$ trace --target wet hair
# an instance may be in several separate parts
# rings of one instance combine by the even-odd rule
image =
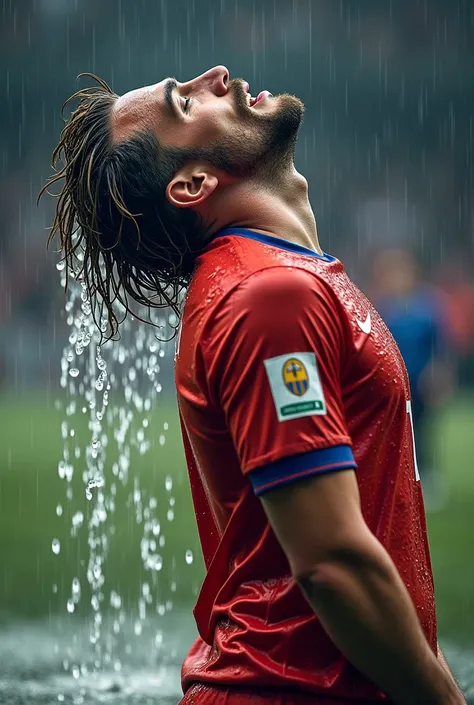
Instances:
[[[96,325],[96,303],[101,316],[104,305],[107,310],[111,338],[119,331],[119,323],[113,303],[119,301],[125,309],[124,319],[130,313],[140,320],[145,321],[130,305],[130,299],[151,309],[170,307],[178,317],[181,294],[190,281],[196,258],[209,238],[208,229],[196,212],[189,208],[179,210],[169,202],[165,194],[166,186],[178,170],[189,160],[199,155],[191,149],[164,148],[151,130],[137,133],[125,141],[114,144],[111,137],[111,110],[118,97],[104,81],[93,74],[80,74],[93,78],[99,85],[77,91],[64,103],[62,111],[74,100],[80,101],[66,122],[52,157],[53,175],[41,190],[39,197],[54,183],[62,182],[48,244],[57,236],[66,266],[66,292],[71,271],[86,284]],[[62,162],[62,168],[56,169],[58,162]]]

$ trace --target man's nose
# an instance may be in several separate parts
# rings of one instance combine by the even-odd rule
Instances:
[[[229,71],[225,66],[219,65],[214,67],[192,80],[183,85],[183,89],[191,91],[208,90],[218,97],[220,97],[226,94],[228,90],[227,86],[229,79]]]

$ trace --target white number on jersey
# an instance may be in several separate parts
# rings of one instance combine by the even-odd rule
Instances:
[[[420,478],[418,467],[416,453],[415,439],[414,432],[413,416],[412,411],[411,400],[407,400],[406,405],[407,412],[409,416],[410,420],[411,432],[412,437],[413,451],[415,471],[415,477],[418,482]]]

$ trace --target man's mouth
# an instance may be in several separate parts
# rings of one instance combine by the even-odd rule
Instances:
[[[246,93],[247,103],[248,107],[253,107],[262,100],[273,95],[269,91],[265,90],[260,92],[256,97],[251,97],[249,85],[246,81],[244,84],[244,89]]]

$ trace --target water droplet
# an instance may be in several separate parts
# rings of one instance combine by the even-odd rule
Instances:
[[[119,594],[112,590],[110,594],[110,605],[116,609],[120,609],[122,603],[121,598]]]
[[[57,516],[61,516],[63,512],[63,509],[61,505],[59,503],[56,508],[56,512]]]
[[[53,539],[52,544],[52,550],[55,555],[58,555],[60,552],[60,541],[57,539]]]
[[[74,378],[76,378],[79,374],[79,369],[75,368],[71,368],[69,371],[69,375]]]
[[[93,595],[91,599],[91,605],[96,612],[99,610],[100,606],[99,600],[97,596],[98,595]]]
[[[99,476],[88,481],[85,491],[86,499],[91,500],[93,496],[91,490],[94,488],[100,488],[104,486],[104,478]]]
[[[68,599],[67,604],[67,610],[69,613],[73,613],[75,609],[75,605],[72,599]]]
[[[163,560],[161,555],[157,554],[153,555],[148,556],[146,563],[147,567],[158,572],[161,571],[163,564]]]
[[[84,517],[82,511],[77,511],[72,518],[72,524],[75,529],[79,528],[82,525]]]
[[[65,261],[61,261],[61,262],[56,263],[56,269],[59,271],[63,271],[65,268]]]
[[[193,563],[193,553],[190,549],[186,550],[185,557],[186,563],[189,565]]]

